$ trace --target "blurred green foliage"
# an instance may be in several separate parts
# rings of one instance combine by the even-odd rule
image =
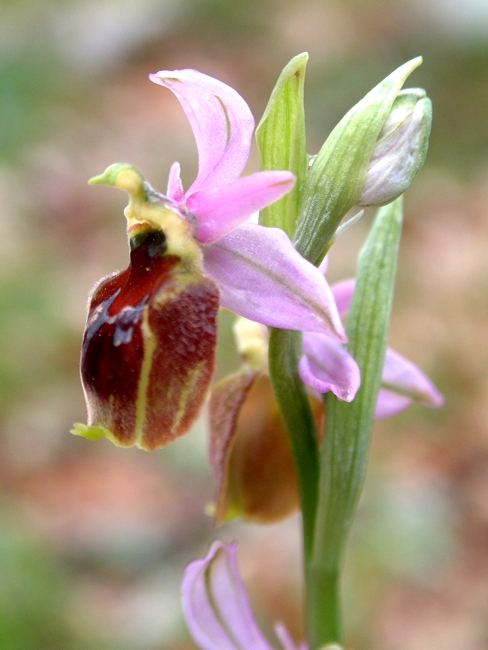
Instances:
[[[109,650],[101,638],[95,638],[93,642],[89,639],[91,633],[84,635],[74,630],[70,620],[71,613],[69,609],[73,596],[68,575],[63,569],[58,557],[45,545],[36,540],[31,532],[20,524],[11,507],[2,499],[2,513],[0,518],[0,647],[6,650],[51,650],[60,649]]]

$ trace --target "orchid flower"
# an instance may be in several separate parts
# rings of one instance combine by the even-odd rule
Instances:
[[[81,373],[87,405],[88,424],[75,424],[73,433],[94,439],[106,436],[119,446],[138,446],[147,450],[160,447],[187,431],[198,414],[213,374],[218,305],[270,326],[324,333],[345,341],[345,333],[330,289],[321,272],[299,255],[283,231],[243,222],[253,213],[284,195],[293,187],[296,178],[289,171],[265,171],[239,178],[249,154],[254,121],[248,105],[232,88],[193,69],[152,74],[151,80],[170,89],[177,96],[194,132],[199,158],[198,176],[187,191],[183,190],[178,162],[171,167],[166,196],[153,190],[134,166],[123,163],[112,165],[102,174],[90,180],[91,184],[107,184],[128,191],[130,199],[126,211],[131,260],[128,269],[104,279],[95,287],[91,297],[82,350]]]
[[[244,368],[239,372],[224,379],[214,387],[209,404],[210,442],[209,457],[216,484],[215,515],[217,523],[239,516],[258,523],[265,523],[281,519],[298,509],[298,497],[295,472],[286,431],[273,395],[267,369],[267,329],[262,325],[238,318],[234,328],[239,351],[244,361]],[[355,360],[342,344],[326,334],[303,332],[303,354],[298,369],[301,378],[308,388],[310,404],[319,435],[323,431],[324,409],[320,394],[331,391],[341,400],[352,401],[360,385],[360,372]],[[414,364],[392,349],[387,348],[382,375],[382,385],[377,398],[375,417],[380,418],[393,415],[408,407],[414,400],[434,408],[442,405],[443,397],[427,376]],[[338,312],[344,316],[348,311],[354,289],[355,282],[353,278],[331,286]],[[325,269],[326,263],[322,263],[321,270]]]
[[[179,163],[172,164],[166,197],[176,203],[182,215],[194,225],[194,236],[201,245],[205,272],[216,281],[220,290],[220,304],[231,311],[270,326],[328,333],[344,341],[344,331],[336,310],[330,289],[313,267],[298,254],[288,238],[280,229],[267,228],[246,222],[250,216],[290,191],[295,183],[295,176],[289,171],[262,171],[239,179],[248,158],[255,121],[248,106],[236,91],[219,81],[194,70],[162,71],[149,76],[152,81],[171,90],[179,100],[193,130],[199,156],[198,175],[188,190],[183,192]]]
[[[321,393],[332,391],[340,399],[351,402],[359,386],[359,371],[354,360],[341,344],[327,335],[305,332],[303,336],[303,355],[299,364],[299,373],[303,383]],[[430,407],[435,408],[442,406],[444,399],[433,383],[417,366],[394,350],[387,348],[382,375],[382,383],[376,404],[375,417],[382,418],[396,414],[405,409],[416,400]],[[344,317],[349,308],[355,284],[354,278],[337,283],[331,287],[339,313]]]
[[[238,545],[215,542],[211,547],[206,557],[192,561],[185,569],[181,590],[183,611],[189,632],[197,645],[203,650],[274,650],[273,646],[266,639],[259,628],[253,615],[249,599],[238,570],[236,554]],[[285,627],[279,623],[274,630],[283,650],[306,650],[306,644],[295,644]]]

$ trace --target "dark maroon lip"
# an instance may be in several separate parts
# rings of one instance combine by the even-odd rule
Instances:
[[[89,405],[90,425],[101,425],[110,431],[119,444],[126,446],[136,444],[146,449],[156,449],[188,430],[203,404],[214,370],[219,294],[217,286],[209,277],[194,272],[187,274],[178,256],[166,253],[166,234],[160,229],[139,225],[132,229],[130,263],[127,269],[100,282],[91,299],[82,349],[81,374]],[[139,411],[143,407],[142,421]]]

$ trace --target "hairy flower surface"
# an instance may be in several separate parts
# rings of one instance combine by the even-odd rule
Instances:
[[[289,171],[266,171],[239,178],[249,154],[254,121],[246,102],[230,87],[193,69],[153,74],[151,79],[175,92],[193,128],[199,156],[198,174],[192,186],[184,193],[177,162],[171,168],[166,196],[153,190],[134,166],[124,163],[115,164],[89,182],[109,185],[128,191],[130,199],[126,211],[130,251],[130,267],[105,279],[96,286],[91,297],[82,350],[81,375],[87,403],[88,425],[76,424],[72,432],[90,438],[108,437],[118,445],[150,449],[159,448],[187,431],[201,407],[213,374],[216,337],[216,318],[219,305],[270,326],[319,332],[344,340],[344,330],[330,289],[321,273],[297,253],[284,231],[245,223],[251,214],[288,193],[296,180]]]
[[[203,650],[273,650],[273,646],[266,639],[259,628],[253,615],[249,599],[238,570],[236,554],[238,545],[215,542],[206,557],[192,561],[185,570],[181,588],[183,609],[188,629],[196,644]],[[275,631],[283,650],[306,650],[306,644],[295,644],[285,627],[280,624],[275,626]]]

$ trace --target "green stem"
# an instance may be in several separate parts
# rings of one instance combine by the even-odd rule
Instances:
[[[349,338],[349,350],[356,360],[361,371],[361,387],[352,403],[340,402],[332,393],[325,396],[326,428],[323,444],[319,454],[315,425],[306,392],[298,374],[298,363],[301,353],[301,333],[282,330],[270,330],[269,369],[274,392],[285,424],[295,464],[303,519],[307,630],[310,650],[316,650],[330,643],[343,644],[342,612],[340,598],[340,577],[347,540],[365,478],[375,406],[380,383],[387,338],[395,275],[396,262],[402,218],[401,198],[379,211],[360,258],[356,287],[346,323],[346,331]]]
[[[310,650],[320,648],[326,643],[335,642],[343,645],[343,635],[342,612],[339,587],[340,575],[339,570],[324,571],[319,567],[309,564],[306,568],[306,605],[308,640],[308,646]]]
[[[301,353],[301,332],[271,329],[269,343],[269,372],[273,388],[285,425],[295,465],[303,523],[304,556],[306,562],[312,551],[319,473],[319,455],[315,423],[303,384],[298,374],[298,363]]]

